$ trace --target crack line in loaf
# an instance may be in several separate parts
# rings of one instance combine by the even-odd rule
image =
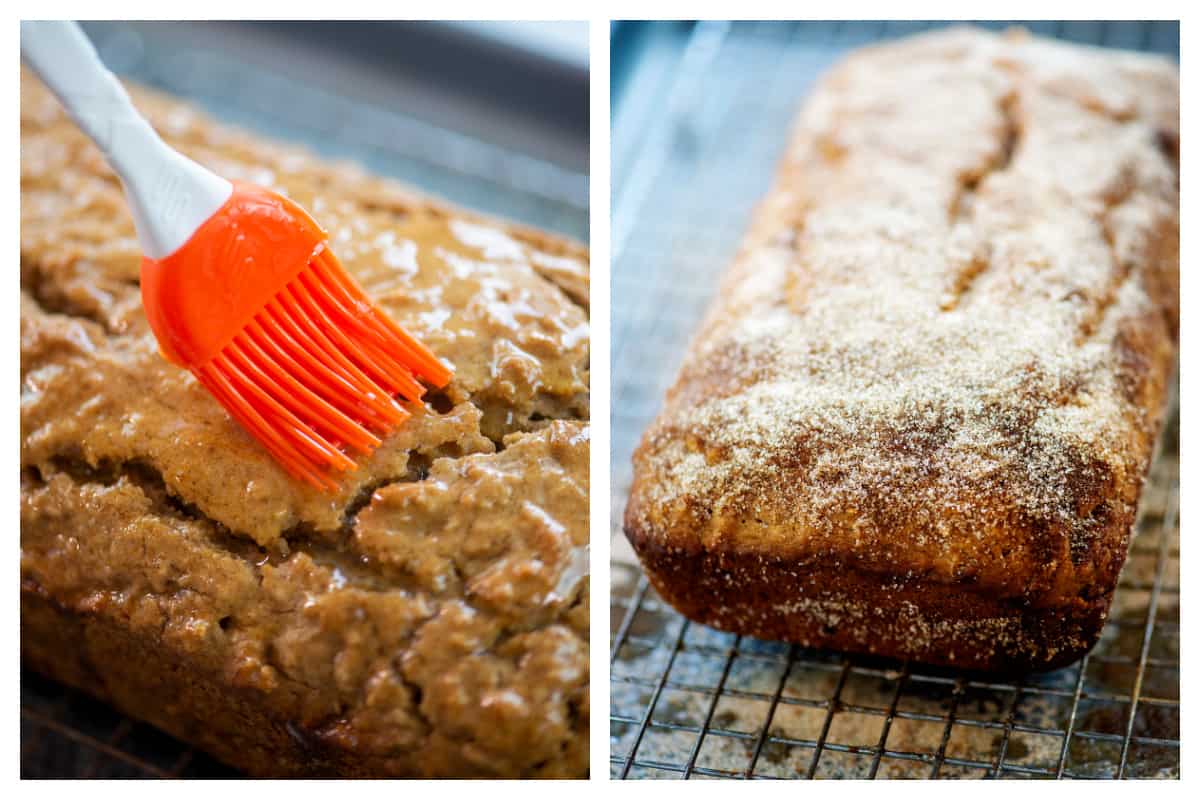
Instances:
[[[958,188],[950,203],[949,220],[951,227],[974,220],[976,195],[983,184],[990,176],[1007,170],[1011,165],[1021,137],[1021,126],[1017,110],[1018,94],[1013,89],[1001,97],[997,104],[1001,119],[1001,129],[996,154],[979,170],[961,177]],[[944,312],[956,308],[981,274],[991,266],[990,257],[976,253],[969,258],[966,264],[953,272],[950,286],[939,305]]]
[[[951,225],[971,216],[974,205],[974,197],[983,183],[991,175],[1004,172],[1013,162],[1013,156],[1020,145],[1021,135],[1021,126],[1016,106],[1018,106],[1018,95],[1015,90],[1007,92],[995,105],[1001,117],[1000,143],[995,153],[977,171],[962,175],[959,181],[959,190],[950,202],[949,216]]]
[[[590,326],[590,305],[586,302],[572,294],[563,284],[551,277],[535,269],[539,277],[548,282],[557,292],[561,294],[564,300],[570,304],[578,308],[588,316],[588,322]]]
[[[1020,144],[1021,126],[1017,111],[1018,99],[1017,91],[1013,90],[1002,96],[996,105],[1001,118],[1001,127],[997,151],[977,171],[973,171],[960,177],[958,190],[952,199],[949,210],[949,217],[952,224],[968,219],[973,212],[975,195],[984,182],[992,175],[1007,170],[1011,164],[1015,153]]]
[[[95,324],[110,338],[117,339],[127,334],[127,331],[115,330],[111,327],[110,322],[99,310],[89,311],[83,309],[65,297],[52,297],[46,286],[51,283],[50,277],[36,263],[28,261],[22,256],[20,264],[21,281],[20,289],[46,317],[62,317],[73,320]]]
[[[278,538],[279,548],[273,552],[259,545],[245,533],[235,531],[170,491],[160,470],[148,462],[136,459],[118,462],[104,462],[94,467],[77,455],[63,454],[46,459],[53,471],[64,473],[76,483],[113,487],[123,479],[137,487],[161,515],[201,525],[205,528],[209,545],[217,550],[248,563],[257,571],[264,558],[276,555],[287,558],[297,553],[306,555],[318,564],[331,553],[351,561],[359,557],[345,546],[345,538],[353,528],[358,514],[369,504],[372,494],[384,485],[407,482],[418,483],[418,478],[403,476],[381,480],[363,488],[347,505],[347,509],[357,505],[352,515],[345,516],[337,529],[319,529],[300,523],[280,532]],[[374,577],[383,588],[405,590],[412,587],[408,582],[381,573]],[[33,466],[41,485],[48,483],[49,476],[37,466]]]
[[[1097,224],[1111,260],[1112,277],[1105,285],[1094,306],[1084,317],[1080,324],[1077,341],[1083,343],[1101,330],[1109,312],[1115,304],[1124,286],[1133,275],[1133,264],[1120,258],[1111,220],[1112,215],[1131,198],[1136,189],[1134,180],[1125,181],[1117,192],[1104,198],[1104,207],[1097,218]]]
[[[507,231],[508,235],[532,250],[539,251],[555,257],[578,261],[586,273],[590,282],[590,266],[587,248],[568,239],[554,239],[512,224],[499,221]],[[557,291],[561,293],[566,301],[582,310],[588,318],[590,325],[590,302],[576,297],[555,277],[553,272],[540,267],[534,263],[529,263],[531,270],[539,278],[551,284]]]
[[[570,290],[550,273],[532,264],[530,269],[534,277],[546,283],[570,305],[580,309],[587,318],[590,326],[590,304],[572,294]]]

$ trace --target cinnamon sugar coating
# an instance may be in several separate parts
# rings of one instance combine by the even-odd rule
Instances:
[[[1161,59],[956,28],[861,50],[827,74],[806,104],[777,175],[656,419],[639,446],[625,529],[657,589],[687,615],[725,630],[967,667],[1045,667],[1078,657],[1097,637],[1125,554],[1140,489],[1161,420],[1178,331],[1178,73]]]

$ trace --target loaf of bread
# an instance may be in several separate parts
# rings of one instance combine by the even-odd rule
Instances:
[[[805,105],[771,190],[762,203],[658,417],[640,442],[624,528],[657,592],[690,619],[740,634],[957,667],[1002,670],[1053,668],[1082,656],[1098,639],[1126,552],[1141,487],[1161,421],[1177,342],[1179,259],[1179,88],[1177,67],[1162,59],[966,29],[950,29],[856,52],[823,78]]]
[[[134,101],[173,145],[226,177],[266,184],[301,202],[330,232],[333,249],[384,308],[456,368],[454,381],[428,401],[331,495],[291,480],[191,377],[159,356],[139,303],[139,251],[118,181],[43,86],[21,75],[21,643],[25,662],[258,776],[584,776],[588,767],[588,253],[578,245],[451,209],[346,166],[329,166],[302,152],[218,126],[181,103],[135,89]]]

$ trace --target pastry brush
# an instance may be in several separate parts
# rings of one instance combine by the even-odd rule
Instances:
[[[141,288],[144,310],[164,358],[189,370],[214,398],[295,477],[323,489],[336,489],[335,474],[356,467],[349,453],[367,454],[380,444],[380,438],[410,416],[395,396],[411,402],[423,397],[424,382],[441,389],[452,375],[436,356],[373,304],[332,253],[326,232],[297,204],[269,189],[220,177],[166,145],[133,106],[124,88],[104,66],[77,23],[21,22],[21,54],[55,94],[84,133],[98,145],[123,184],[142,251]]]

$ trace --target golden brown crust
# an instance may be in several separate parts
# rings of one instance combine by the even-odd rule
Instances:
[[[139,304],[137,248],[119,185],[43,87],[22,74],[22,651],[29,662],[256,775],[583,776],[588,764],[588,251],[570,242],[458,211],[347,167],[331,167],[305,154],[215,125],[179,102],[135,89],[134,100],[173,144],[225,175],[272,185],[307,206],[328,229],[340,259],[390,313],[456,367],[456,375],[331,496],[293,482],[188,375],[159,357]]]
[[[1084,651],[1097,634],[1122,562],[1172,369],[1178,318],[1178,79],[1175,67],[1155,59],[959,28],[864,50],[828,74],[807,103],[778,174],[665,402],[635,455],[635,474],[625,529],[658,589],[685,613],[731,630],[963,666],[1047,666]],[[908,638],[886,633],[878,615],[904,613]],[[991,637],[971,633],[1000,618]]]

